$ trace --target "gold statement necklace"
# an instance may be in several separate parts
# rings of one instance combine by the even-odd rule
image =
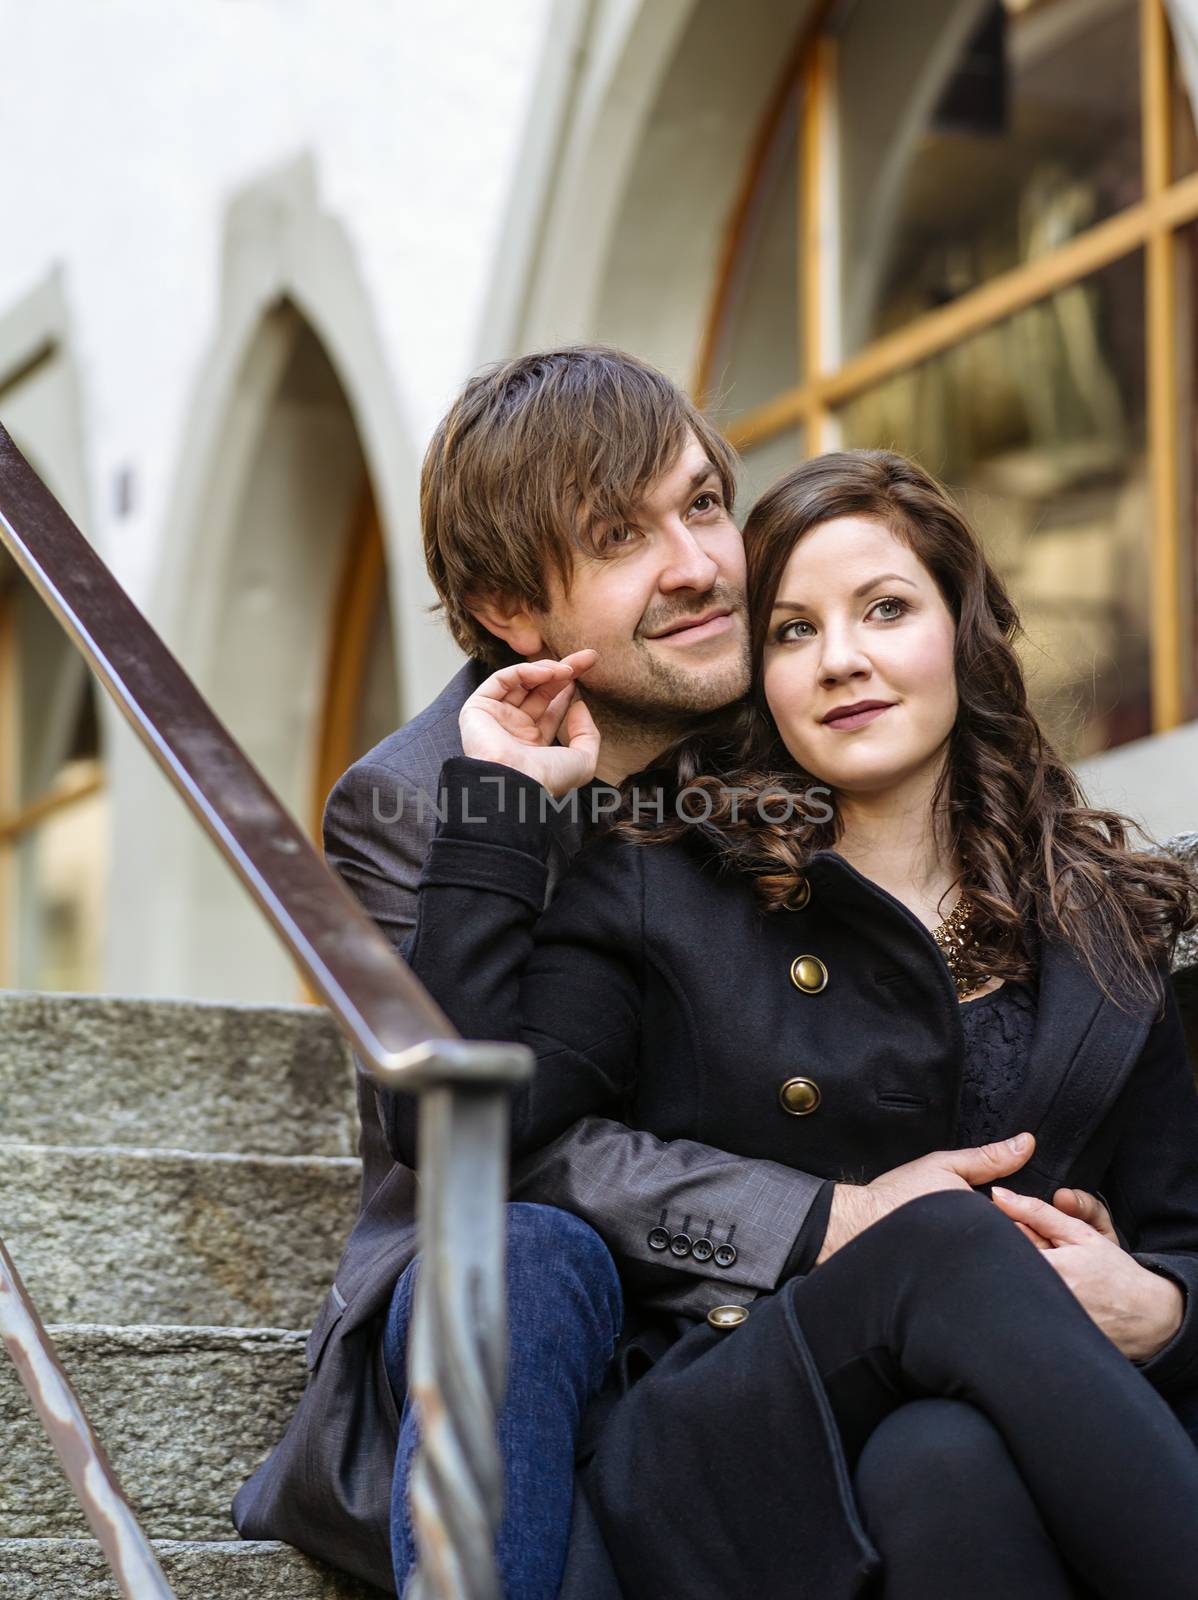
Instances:
[[[935,928],[931,930],[932,936],[941,950],[950,971],[959,999],[972,992],[986,982],[988,978],[963,974],[961,970],[964,955],[972,941],[972,906],[966,895],[962,893],[948,916]]]

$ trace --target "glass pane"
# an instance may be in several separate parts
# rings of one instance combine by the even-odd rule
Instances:
[[[782,118],[763,167],[742,234],[728,302],[711,369],[707,408],[716,420],[726,421],[797,385],[800,373],[797,178],[797,92]]]
[[[803,429],[791,428],[743,454],[737,494],[736,515],[738,523],[742,526],[753,504],[763,491],[784,474],[800,464],[804,458]]]
[[[1139,0],[1007,0],[1000,4],[960,4],[958,0],[910,0],[899,16],[888,0],[861,0],[848,25],[841,53],[843,172],[845,341],[849,351],[1007,270],[1043,254],[1141,197]]]
[[[1175,177],[1187,176],[1198,170],[1198,130],[1196,126],[1196,110],[1198,106],[1198,19],[1187,13],[1184,4],[1173,3],[1170,7],[1174,50],[1172,63],[1173,163]]]
[[[958,492],[985,540],[990,559],[1009,585],[1029,637],[1020,651],[1034,708],[1059,752],[1074,760],[1150,733],[1150,518],[1145,451],[1143,269],[1137,254],[848,404],[841,417],[846,445],[894,448],[917,458]]]
[[[15,954],[16,984],[24,988],[94,992],[103,988],[103,939],[107,888],[108,798],[102,790],[55,813],[21,840],[17,848],[17,921]],[[67,778],[83,775],[66,769]]]
[[[1181,405],[1179,418],[1182,569],[1177,578],[1181,592],[1187,599],[1182,648],[1185,653],[1184,714],[1186,720],[1198,719],[1198,224],[1192,224],[1179,232],[1178,286],[1178,337]]]

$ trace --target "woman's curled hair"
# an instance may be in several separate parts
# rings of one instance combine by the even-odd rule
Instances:
[[[947,844],[962,866],[959,884],[973,904],[973,938],[962,959],[961,973],[977,979],[1035,980],[1042,940],[1059,939],[1071,945],[1108,999],[1160,1005],[1163,979],[1176,937],[1198,924],[1198,892],[1190,869],[1164,852],[1132,849],[1130,818],[1086,803],[1076,777],[1047,741],[1030,707],[1015,644],[1022,632],[1016,608],[971,527],[946,490],[917,464],[892,452],[855,450],[814,457],[769,489],[753,507],[744,529],[753,677],[750,698],[674,747],[657,767],[678,799],[672,811],[647,820],[625,805],[613,826],[620,837],[644,843],[700,838],[729,868],[750,875],[762,907],[772,912],[795,906],[812,852],[835,848],[840,830],[834,802],[809,804],[808,790],[830,794],[792,759],[768,714],[762,688],[762,664],[769,620],[784,568],[799,537],[819,524],[847,516],[874,518],[914,553],[932,575],[956,623],[955,658],[958,711],[933,803]]]

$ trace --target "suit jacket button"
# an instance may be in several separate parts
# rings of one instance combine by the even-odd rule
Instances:
[[[809,1078],[797,1076],[785,1081],[780,1087],[778,1097],[783,1110],[792,1115],[801,1116],[814,1112],[820,1103],[821,1093],[817,1084]]]
[[[714,1254],[714,1259],[717,1266],[721,1268],[730,1268],[736,1261],[738,1252],[733,1244],[725,1243],[716,1247]]]
[[[801,955],[794,959],[790,968],[790,974],[792,981],[801,992],[814,995],[822,991],[828,983],[828,970],[820,959],[812,955]]]
[[[715,1247],[712,1241],[704,1236],[694,1240],[691,1251],[693,1259],[700,1262],[705,1262],[711,1259],[715,1252]]]
[[[679,1232],[671,1237],[669,1241],[669,1248],[672,1254],[680,1258],[684,1258],[690,1254],[692,1246],[692,1241],[689,1235]]]
[[[659,1226],[651,1230],[647,1237],[647,1242],[650,1248],[656,1251],[663,1251],[669,1246],[670,1236],[667,1229]]]
[[[749,1313],[746,1307],[739,1305],[722,1305],[712,1308],[707,1315],[707,1322],[714,1328],[721,1331],[727,1331],[740,1325],[748,1319]]]

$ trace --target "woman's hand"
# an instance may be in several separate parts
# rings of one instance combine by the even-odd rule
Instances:
[[[465,702],[458,717],[464,755],[508,766],[536,780],[557,799],[595,776],[601,738],[584,700],[577,695],[576,680],[594,664],[598,652],[587,648],[557,660],[515,664],[493,673]],[[555,743],[561,731],[565,742]]]
[[[1141,1265],[1120,1245],[1112,1227],[1109,1235],[1054,1205],[995,1186],[992,1190],[993,1201],[1014,1221],[1050,1242],[1044,1258],[1059,1274],[1097,1325],[1130,1360],[1143,1361],[1158,1353],[1176,1334],[1184,1314],[1185,1294],[1174,1281]]]
[[[1025,1132],[1012,1138],[978,1147],[934,1152],[879,1175],[868,1185],[836,1184],[824,1240],[816,1261],[817,1266],[859,1233],[906,1202],[922,1195],[950,1189],[967,1190],[1013,1173],[1026,1163],[1035,1148],[1034,1135]]]

